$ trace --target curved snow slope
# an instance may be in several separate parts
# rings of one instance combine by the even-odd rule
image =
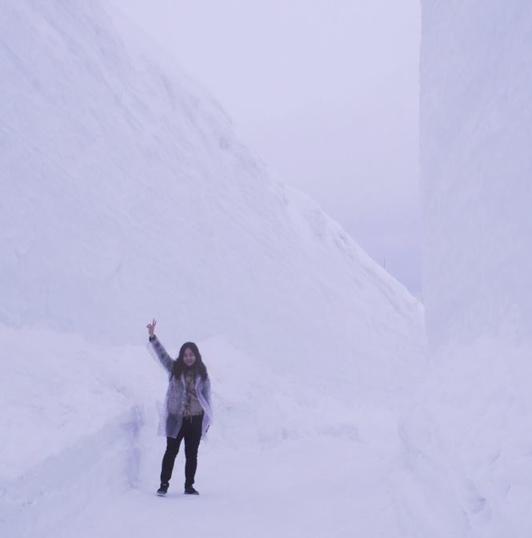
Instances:
[[[430,341],[436,346],[455,340],[471,342],[479,336],[498,333],[515,341],[532,341],[532,219],[529,214],[532,198],[532,153],[529,148],[532,132],[532,102],[530,98],[532,77],[532,4],[521,0],[442,2],[424,0],[423,5],[421,80],[421,115],[422,171],[425,194],[426,236],[424,279],[424,299],[427,310],[427,328]]]
[[[120,343],[141,342],[145,337],[145,323],[154,315],[159,321],[161,339],[174,354],[185,339],[200,340],[219,335],[284,373],[298,373],[324,387],[334,381],[337,393],[403,389],[417,376],[422,359],[422,307],[406,290],[377,265],[310,199],[270,180],[264,169],[235,138],[229,120],[217,104],[175,68],[159,65],[156,50],[139,49],[134,31],[117,33],[100,2],[9,0],[4,6],[0,23],[0,112],[2,204],[0,215],[0,244],[3,254],[0,278],[1,305],[0,320],[9,325],[44,324],[55,329],[78,332],[98,341]]]

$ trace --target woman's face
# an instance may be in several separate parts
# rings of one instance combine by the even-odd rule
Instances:
[[[186,348],[184,352],[183,359],[186,365],[190,367],[191,366],[195,363],[196,359],[196,357],[194,353],[190,348]]]

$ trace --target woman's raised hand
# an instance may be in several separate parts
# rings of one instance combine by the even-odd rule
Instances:
[[[149,334],[149,336],[153,336],[154,334],[156,324],[156,320],[154,318],[151,323],[148,323],[146,327],[147,327]]]

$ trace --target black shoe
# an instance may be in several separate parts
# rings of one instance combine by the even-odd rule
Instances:
[[[185,486],[185,488],[184,493],[186,494],[199,495],[199,492],[192,486]]]
[[[165,496],[167,492],[169,485],[168,483],[161,483],[160,487],[156,492],[158,496]]]

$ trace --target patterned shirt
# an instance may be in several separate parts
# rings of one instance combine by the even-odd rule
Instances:
[[[183,416],[188,416],[199,415],[203,413],[203,409],[198,399],[195,386],[195,376],[193,370],[187,371],[183,374],[185,383],[185,394],[183,402]]]

